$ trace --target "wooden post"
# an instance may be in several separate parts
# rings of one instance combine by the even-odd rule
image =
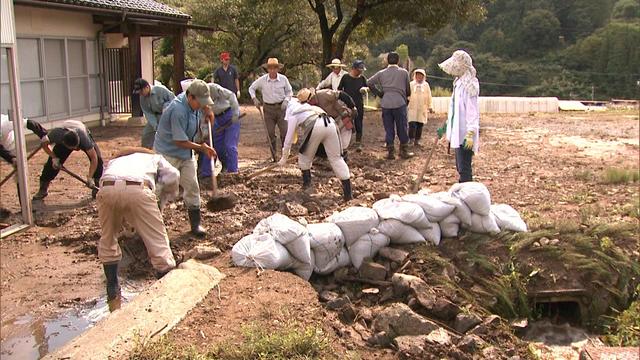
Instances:
[[[140,30],[138,24],[130,24],[128,37],[130,52],[130,60],[131,70],[128,89],[125,90],[132,93],[134,81],[142,76],[141,52],[140,35]],[[139,95],[133,93],[131,96],[131,111],[132,117],[141,117],[143,114],[140,105]]]
[[[185,30],[183,27],[179,27],[176,31],[174,42],[174,47],[173,51],[174,61],[173,68],[174,90],[175,94],[179,94],[182,90],[180,85],[180,81],[184,79],[185,75],[185,64],[184,41]]]

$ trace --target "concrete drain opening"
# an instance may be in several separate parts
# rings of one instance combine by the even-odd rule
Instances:
[[[567,323],[573,326],[581,326],[585,325],[585,320],[588,316],[585,312],[585,305],[584,305],[586,293],[585,289],[561,289],[559,290],[548,290],[540,291],[529,294],[530,300],[534,316],[542,319],[546,319],[555,324],[562,324]]]

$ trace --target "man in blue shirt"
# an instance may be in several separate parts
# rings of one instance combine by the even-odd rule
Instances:
[[[143,113],[147,121],[142,133],[141,145],[146,148],[152,149],[154,141],[159,119],[163,111],[171,102],[176,97],[173,93],[163,85],[157,85],[151,86],[144,78],[139,78],[134,83],[134,94],[140,94],[140,105]]]
[[[185,93],[178,95],[165,110],[161,117],[155,138],[154,150],[163,155],[170,164],[180,171],[180,185],[183,189],[183,202],[188,211],[192,234],[199,236],[206,236],[205,229],[201,226],[200,199],[200,191],[197,177],[196,160],[193,154],[194,149],[211,157],[217,156],[215,149],[203,142],[201,138],[196,140],[196,136],[199,134],[200,122],[206,112],[210,112],[209,107],[213,105],[208,86],[204,81],[196,79],[190,84]]]
[[[235,94],[237,98],[240,98],[240,92],[239,75],[237,70],[235,66],[230,64],[231,57],[229,52],[222,52],[220,55],[220,60],[222,64],[214,73],[214,82],[219,85]]]

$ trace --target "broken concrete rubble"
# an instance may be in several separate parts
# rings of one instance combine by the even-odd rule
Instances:
[[[437,324],[421,316],[410,309],[407,305],[400,303],[395,303],[382,310],[376,317],[373,323],[373,327],[376,332],[384,331],[390,338],[394,338],[398,336],[407,335],[425,335],[438,328]]]
[[[370,259],[364,261],[361,266],[359,270],[360,277],[364,279],[376,281],[385,281],[387,274],[387,270],[385,266],[372,261]]]

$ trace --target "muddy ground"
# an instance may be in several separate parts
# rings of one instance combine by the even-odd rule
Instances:
[[[593,217],[607,222],[625,221],[637,225],[638,183],[611,184],[603,180],[603,174],[610,168],[628,169],[637,172],[639,160],[639,123],[637,110],[588,113],[528,114],[516,115],[484,115],[481,121],[481,151],[474,159],[475,178],[488,186],[494,203],[507,203],[518,209],[532,228],[559,221],[581,224]],[[36,227],[2,240],[0,257],[2,341],[11,335],[15,320],[28,313],[34,318],[51,316],[63,308],[72,307],[104,295],[103,273],[95,254],[100,232],[95,205],[90,199],[90,192],[70,176],[62,174],[51,185],[50,194],[43,203],[34,203]],[[292,164],[246,183],[243,177],[221,176],[223,191],[237,195],[240,200],[235,208],[221,213],[204,212],[204,223],[210,229],[208,239],[197,240],[188,235],[188,222],[181,202],[165,210],[165,219],[174,251],[178,258],[195,244],[210,242],[227,252],[238,239],[252,231],[258,221],[276,211],[316,222],[349,205],[371,205],[382,193],[406,193],[432,145],[435,131],[444,117],[436,114],[425,128],[424,150],[417,150],[418,157],[405,161],[385,161],[382,147],[383,133],[379,112],[370,112],[365,119],[365,150],[359,154],[351,150],[349,163],[356,198],[348,204],[342,203],[340,183],[332,174],[328,163],[317,160],[313,170],[314,194],[301,192],[299,170]],[[177,341],[203,346],[227,339],[237,339],[239,334],[228,324],[269,323],[275,326],[283,319],[296,319],[303,323],[318,323],[335,342],[338,353],[373,354],[381,358],[393,356],[391,350],[367,348],[361,336],[340,323],[336,314],[321,307],[313,286],[292,275],[268,272],[259,277],[254,270],[230,268],[228,255],[223,255],[213,263],[230,276],[222,282],[219,295],[213,292],[170,336]],[[252,108],[245,108],[248,115],[243,122],[240,147],[241,171],[245,175],[268,164],[269,150],[257,112]],[[140,129],[119,122],[92,132],[107,160],[123,145],[138,145]],[[434,191],[446,190],[457,181],[453,156],[442,145],[436,151],[423,185]],[[121,269],[123,276],[141,286],[152,281],[153,277],[140,242],[134,237],[122,241],[128,264]],[[9,183],[2,187],[1,206],[15,213],[2,223],[16,221],[18,208],[15,187]],[[38,175],[47,157],[41,152],[30,161],[29,178],[32,195],[37,191]],[[84,155],[76,152],[65,165],[83,175],[89,162]],[[638,258],[638,243],[627,239],[617,245],[630,256]],[[445,240],[444,253],[450,252],[454,247]],[[0,168],[3,177],[10,169],[3,163]],[[204,202],[209,195],[203,190]]]

